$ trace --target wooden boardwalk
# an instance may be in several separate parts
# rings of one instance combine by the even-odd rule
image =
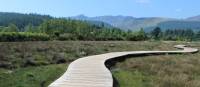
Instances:
[[[110,59],[117,58],[115,57],[120,57],[129,55],[144,54],[152,54],[173,53],[193,53],[198,51],[198,49],[186,47],[183,45],[178,45],[174,47],[182,49],[184,50],[176,51],[141,51],[123,52],[116,52],[103,54],[91,56],[85,57],[78,59],[70,64],[66,72],[58,79],[54,82],[49,85],[49,87],[113,87],[113,78],[111,73],[107,67],[105,66],[105,62]]]

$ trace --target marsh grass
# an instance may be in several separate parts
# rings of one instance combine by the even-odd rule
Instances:
[[[65,72],[67,65],[78,58],[85,56],[105,53],[112,52],[148,50],[177,50],[173,46],[177,44],[189,44],[192,46],[199,48],[200,43],[172,42],[153,42],[145,41],[141,42],[101,41],[54,41],[48,42],[1,42],[0,45],[0,87],[45,87]],[[121,87],[200,87],[200,53],[195,53],[197,54],[159,55],[153,56],[133,57],[119,63],[115,66],[113,66],[111,70],[114,75],[118,81]]]
[[[197,54],[186,54],[166,55],[155,55],[140,57],[136,57],[130,58],[126,60],[123,62],[117,64],[113,67],[114,71],[112,71],[112,72],[118,81],[119,81],[120,87],[200,87],[200,53],[195,53]],[[200,45],[200,44],[192,44],[194,46],[198,48],[199,48],[198,45]],[[117,67],[117,71],[115,70]]]
[[[169,50],[169,48],[164,48],[162,47],[167,45],[165,44],[161,44],[161,42],[129,42],[109,41],[111,42],[102,41],[98,42],[94,41],[63,41],[65,42],[59,41],[53,41],[51,42],[1,42],[0,45],[0,68],[14,69],[22,67],[33,66],[40,66],[44,65],[57,64],[71,62],[78,58],[85,56],[99,54],[110,52],[123,51],[145,50],[154,50],[158,49],[161,50],[166,49],[164,50]],[[160,49],[159,47],[155,46],[160,46]]]
[[[66,64],[58,64],[56,65],[52,65],[36,67],[29,67],[18,69],[12,70],[0,69],[0,87],[46,87],[53,81],[57,78],[62,75],[62,73],[66,70],[67,66]]]

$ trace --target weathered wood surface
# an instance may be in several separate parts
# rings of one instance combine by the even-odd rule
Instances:
[[[174,47],[179,48],[184,50],[174,51],[141,51],[123,52],[115,52],[103,54],[91,56],[85,57],[78,59],[70,64],[66,72],[58,79],[54,82],[49,85],[49,87],[113,87],[113,78],[111,73],[107,67],[105,66],[105,62],[110,59],[116,58],[117,57],[121,57],[123,56],[140,54],[140,55],[144,54],[148,54],[171,53],[193,53],[198,51],[198,49],[193,48],[185,47],[185,45],[177,45]]]

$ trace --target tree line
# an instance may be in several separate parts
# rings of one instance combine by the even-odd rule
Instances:
[[[118,28],[109,27],[105,27],[103,23],[98,25],[92,24],[85,21],[74,20],[70,19],[59,18],[55,18],[53,19],[47,20],[43,22],[40,25],[36,26],[32,25],[34,24],[30,24],[26,25],[23,29],[21,29],[17,26],[15,24],[11,23],[7,26],[0,26],[0,41],[38,41],[43,40],[41,41],[54,40],[69,40],[98,41],[107,41],[111,40],[116,41],[134,41],[155,40],[161,40],[180,41],[189,41],[200,40],[200,31],[196,33],[193,30],[189,29],[169,29],[164,31],[163,32],[161,28],[157,27],[150,32],[145,32],[142,28],[138,31],[134,31],[128,30],[130,31],[124,31]]]
[[[20,31],[24,31],[23,30],[26,25],[31,24],[35,26],[38,26],[46,20],[52,19],[54,18],[48,15],[43,15],[31,13],[32,14],[24,14],[16,13],[4,12],[0,12],[0,26],[7,26],[11,23],[15,24],[20,30]]]
[[[89,22],[83,21],[69,19],[59,18],[55,18],[53,19],[47,20],[42,23],[38,26],[34,26],[33,24],[29,24],[27,25],[22,29],[19,28],[19,27],[12,23],[7,26],[1,26],[0,29],[0,41],[21,41],[26,40],[24,41],[41,40],[83,40],[87,41],[88,40],[95,41],[99,41],[118,40],[128,40],[137,41],[146,40],[147,38],[146,34],[142,28],[140,31],[134,31],[136,32],[130,31],[124,31],[120,29],[112,27],[105,27],[103,23],[98,25],[87,23]],[[44,37],[49,39],[40,39],[39,36]],[[24,39],[24,37],[34,38],[36,39]],[[9,39],[7,40],[4,38],[12,38],[14,39]],[[21,40],[13,40],[15,39],[23,39]],[[34,35],[35,33],[35,37]]]
[[[162,31],[162,29],[158,27],[157,27],[149,33],[149,38],[155,40],[163,40],[178,41],[195,41],[200,40],[200,31],[196,32],[198,31],[195,32],[191,29],[168,29],[164,31]]]

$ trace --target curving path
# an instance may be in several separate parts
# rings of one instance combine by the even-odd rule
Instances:
[[[185,47],[185,45],[177,45],[174,47],[184,50],[176,51],[141,51],[123,52],[115,52],[98,55],[91,56],[85,57],[78,59],[70,64],[67,71],[58,79],[54,82],[49,85],[49,87],[113,87],[113,78],[111,73],[107,67],[105,66],[105,62],[110,59],[116,58],[117,57],[121,57],[123,56],[141,54],[139,55],[146,54],[153,54],[172,53],[193,53],[198,51],[198,49],[193,48]]]

